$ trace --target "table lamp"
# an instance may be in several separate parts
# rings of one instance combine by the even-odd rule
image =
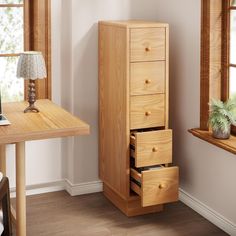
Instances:
[[[45,62],[43,56],[41,52],[33,51],[27,51],[29,52],[25,52],[21,53],[18,61],[17,70],[17,77],[20,78],[29,79],[28,99],[29,105],[24,111],[25,113],[28,112],[39,112],[39,109],[33,104],[36,102],[35,85],[35,80],[38,79],[43,79],[47,76]]]

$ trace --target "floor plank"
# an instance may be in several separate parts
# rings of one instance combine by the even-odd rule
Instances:
[[[100,193],[91,194],[73,197],[64,191],[50,193],[32,196],[27,197],[27,235],[32,236],[93,236],[181,236],[221,236],[228,235],[195,212],[180,202],[166,205],[164,212],[129,218],[124,215],[118,210]]]

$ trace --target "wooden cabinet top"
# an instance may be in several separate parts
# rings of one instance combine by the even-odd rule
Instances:
[[[19,102],[7,103],[3,104],[3,113],[12,124],[8,126],[0,126],[0,143],[3,144],[12,143],[30,140],[35,140],[53,138],[86,134],[89,134],[89,125],[84,122],[78,118],[74,116],[59,106],[50,101],[46,99],[36,100],[36,105],[40,111],[39,113],[25,113],[23,112],[25,108],[29,104],[26,102]]]
[[[170,26],[166,23],[163,23],[151,21],[133,20],[128,20],[124,21],[101,21],[98,23],[105,25],[111,25],[119,27],[131,28],[150,27],[166,27]]]

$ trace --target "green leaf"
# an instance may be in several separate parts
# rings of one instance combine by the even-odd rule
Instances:
[[[212,99],[211,98],[211,102],[209,104],[210,107],[209,112],[210,112],[209,116],[208,125],[209,125],[214,129],[220,129],[224,132],[227,132],[228,129],[231,124],[236,124],[236,100],[234,99],[230,99],[225,102],[225,103],[220,100]]]

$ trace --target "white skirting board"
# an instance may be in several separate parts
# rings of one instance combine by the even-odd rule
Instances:
[[[63,180],[59,180],[57,181],[51,182],[39,184],[31,185],[26,186],[26,194],[27,196],[39,194],[51,192],[60,191],[65,190],[65,181]],[[16,194],[16,188],[14,187],[15,188],[11,188],[10,191],[11,198],[15,198]]]
[[[102,192],[103,188],[103,185],[101,181],[95,181],[84,183],[76,184],[72,184],[69,180],[65,179],[66,180],[61,180],[53,182],[32,185],[28,185],[26,188],[26,194],[27,196],[51,192],[66,190],[71,196],[93,193],[98,192]],[[11,197],[15,197],[15,193],[16,189],[11,187],[10,191],[11,193]]]
[[[221,229],[227,233],[232,236],[236,236],[236,224],[235,224],[227,219],[223,216],[215,211],[186,192],[180,188],[179,191],[179,197],[180,201],[187,205],[187,206],[191,208],[198,213]]]
[[[103,190],[103,183],[100,181],[95,181],[84,183],[77,184],[73,184],[68,180],[66,178],[65,183],[65,188],[68,193],[72,196],[80,195],[85,194],[100,192],[104,191]]]

